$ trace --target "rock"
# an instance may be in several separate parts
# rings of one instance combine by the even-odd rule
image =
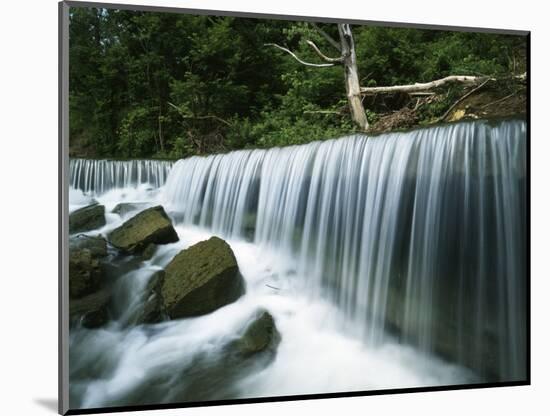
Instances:
[[[103,326],[107,323],[109,319],[109,315],[106,307],[102,307],[96,310],[92,310],[83,315],[81,321],[82,326],[89,329],[93,329],[98,328]]]
[[[163,321],[165,317],[163,306],[161,290],[164,280],[165,272],[161,270],[152,276],[146,288],[146,299],[142,310],[136,320],[136,324],[148,324],[157,323]]]
[[[152,204],[146,203],[120,203],[115,206],[111,212],[115,213],[121,216],[125,216],[130,213],[143,210],[150,206]]]
[[[150,243],[143,251],[141,255],[142,259],[145,260],[150,260],[156,252],[157,248],[156,244]]]
[[[105,288],[100,290],[79,299],[70,299],[69,306],[69,312],[70,320],[73,322],[80,320],[83,326],[90,328],[96,328],[105,324],[108,320],[108,312],[107,307],[111,297],[111,293],[109,289]]]
[[[247,356],[268,350],[274,351],[281,339],[280,334],[277,329],[273,318],[271,314],[265,310],[262,309],[257,312],[252,322],[248,324],[242,336],[233,343],[232,348],[236,352],[246,357]]]
[[[94,257],[91,250],[86,248],[84,249],[77,249],[69,250],[69,290],[71,298],[79,298],[94,292],[100,288],[102,283],[102,269],[98,259]]]
[[[107,248],[107,241],[101,236],[89,236],[84,234],[80,234],[75,237],[71,238],[69,242],[69,250],[77,250],[88,249],[93,257],[98,258],[106,257],[108,253]]]
[[[177,233],[173,227],[170,219],[167,215],[162,206],[157,206],[145,210],[139,213],[111,232],[108,237],[110,244],[124,252],[131,253],[141,253],[150,243],[159,244],[166,244],[175,242],[179,240]]]
[[[71,321],[80,320],[83,327],[90,328],[96,328],[105,324],[110,318],[106,307],[110,294],[104,286],[105,282],[105,271],[101,259],[108,255],[106,239],[100,236],[95,237],[83,235],[79,235],[70,239],[69,244],[69,269],[70,315]]]
[[[69,233],[72,234],[79,232],[85,232],[99,228],[105,225],[105,208],[103,205],[95,204],[77,210],[71,213],[69,217]]]
[[[239,391],[238,387],[239,381],[259,373],[273,362],[281,337],[275,325],[273,317],[263,308],[255,312],[249,321],[237,335],[238,338],[222,346],[217,350],[203,351],[190,360],[179,376],[183,380],[192,380],[192,382],[178,383],[172,391],[175,395],[174,401],[205,400],[221,400],[236,397]],[[161,382],[156,381],[155,386],[162,386]]]
[[[182,251],[168,264],[162,289],[163,306],[169,317],[173,319],[196,316],[206,314],[235,301],[244,293],[244,282],[239,270],[234,254],[229,245],[223,240],[217,237],[213,237],[208,240],[200,242]]]

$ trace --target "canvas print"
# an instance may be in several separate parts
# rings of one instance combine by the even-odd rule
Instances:
[[[224,400],[282,398],[407,389],[528,383],[528,34],[322,21],[305,18],[246,17],[183,11],[126,9],[72,5],[68,12],[68,208],[68,308],[68,398],[72,411],[133,406],[208,404]]]

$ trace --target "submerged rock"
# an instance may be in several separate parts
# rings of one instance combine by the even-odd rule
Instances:
[[[139,213],[111,232],[108,237],[111,244],[124,252],[131,253],[141,253],[150,243],[159,244],[166,244],[175,242],[179,240],[178,236],[168,216],[162,206],[157,206],[145,210]]]
[[[165,269],[166,273],[162,288],[163,307],[170,318],[175,319],[206,314],[235,301],[244,293],[244,282],[239,270],[234,254],[229,245],[223,240],[217,237],[213,237],[208,240],[200,242],[178,253]]]
[[[281,339],[280,334],[276,327],[273,317],[270,313],[262,309],[257,312],[252,322],[246,327],[242,336],[231,345],[234,352],[246,357],[251,355],[269,350],[274,351]]]
[[[138,388],[124,399],[128,402],[143,404],[146,399],[152,402],[172,402],[218,400],[223,400],[237,397],[240,392],[239,381],[259,373],[274,361],[281,338],[273,318],[266,310],[261,309],[254,312],[233,339],[227,343],[220,343],[213,340],[207,348],[201,349],[197,352],[189,351],[188,359],[175,363],[167,372],[153,374]]]
[[[106,224],[105,215],[105,209],[104,205],[94,204],[89,206],[79,209],[71,213],[69,217],[69,233],[72,234],[79,232],[84,232],[100,228]]]
[[[150,206],[152,204],[144,202],[140,203],[139,203],[135,202],[137,203],[120,203],[115,206],[111,212],[115,213],[121,216],[124,216],[130,213],[143,210]]]

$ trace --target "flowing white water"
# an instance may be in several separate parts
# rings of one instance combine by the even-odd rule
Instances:
[[[174,162],[167,161],[143,160],[112,161],[107,160],[70,159],[70,172],[69,183],[71,188],[79,189],[89,194],[101,194],[113,189],[135,188],[144,185],[154,188],[162,187]]]
[[[243,151],[181,160],[174,165],[164,186],[155,192],[129,183],[108,193],[90,180],[79,189],[94,189],[97,200],[110,208],[123,198],[163,204],[176,223],[181,242],[162,247],[151,261],[124,277],[120,292],[138,298],[149,277],[184,247],[217,234],[229,240],[247,284],[247,294],[238,301],[204,317],[125,329],[122,316],[105,329],[93,331],[78,329],[71,334],[71,398],[82,407],[142,403],[144,393],[151,402],[264,396],[452,384],[483,380],[517,380],[525,377],[525,232],[525,122],[509,121],[493,125],[483,122],[471,122],[375,137],[358,136],[279,149]],[[197,356],[216,357],[217,349],[233,337],[260,305],[270,310],[283,337],[273,363],[243,375],[229,387],[215,384],[190,397],[180,394],[186,383],[199,383],[201,375],[183,376]],[[109,214],[103,234],[123,221],[115,214]],[[441,361],[434,353],[475,370],[476,376],[462,367]],[[85,203],[76,191],[71,194],[71,204]],[[142,390],[150,382],[161,387]],[[136,192],[128,198],[128,188]]]

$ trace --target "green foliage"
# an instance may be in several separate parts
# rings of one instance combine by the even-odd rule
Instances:
[[[151,128],[152,122],[156,114],[151,114],[153,109],[145,107],[138,107],[130,110],[122,120],[118,133],[117,150],[124,157],[130,157],[141,154],[153,154],[154,148],[150,138],[155,135]]]
[[[174,158],[237,149],[298,144],[354,133],[347,104],[342,67],[313,68],[304,66],[282,51],[264,45],[269,42],[284,45],[306,61],[320,63],[320,59],[307,43],[307,39],[314,41],[326,55],[336,57],[340,53],[312,26],[307,23],[209,16],[200,16],[72,7],[70,14],[70,154],[97,157],[153,157]],[[353,26],[361,82],[364,86],[387,85],[427,81],[451,74],[498,75],[525,71],[525,39],[514,36],[358,26]],[[392,104],[387,100],[375,97],[365,101],[368,121],[372,123]],[[445,99],[423,109],[425,119],[437,118],[460,91],[450,89]],[[322,23],[322,29],[338,40],[337,25]]]
[[[517,36],[480,33],[454,32],[429,30],[385,28],[379,27],[362,27],[354,30],[358,60],[359,71],[363,78],[363,83],[369,86],[407,84],[413,82],[426,82],[452,74],[498,76],[512,72],[519,73],[525,71],[525,39]]]

